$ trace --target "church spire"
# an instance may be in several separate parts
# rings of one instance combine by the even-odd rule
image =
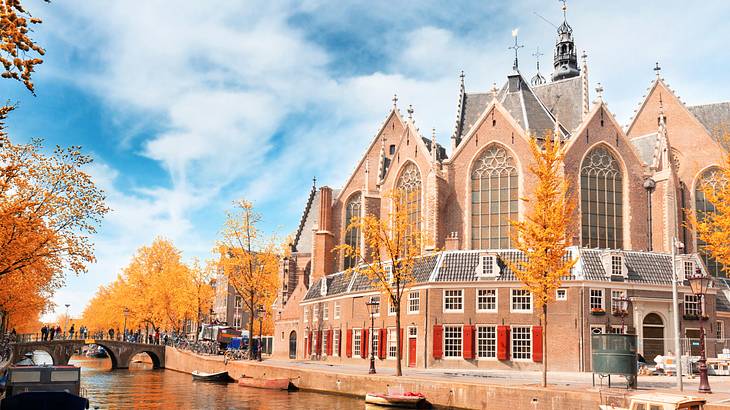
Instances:
[[[577,62],[577,56],[572,27],[567,22],[567,9],[566,0],[561,0],[563,4],[562,9],[564,17],[563,23],[557,29],[557,36],[554,54],[554,71],[551,77],[555,81],[578,76],[580,73]]]
[[[519,71],[518,62],[518,51],[519,49],[524,47],[524,45],[518,45],[518,40],[517,38],[519,29],[517,28],[512,30],[512,36],[514,39],[514,45],[507,48],[509,49],[513,49],[515,54],[515,56],[513,64],[513,71],[517,72]]]
[[[536,59],[536,70],[537,68],[536,74],[531,80],[531,85],[536,86],[540,85],[545,84],[546,81],[544,77],[541,75],[540,70],[540,57],[545,53],[541,53],[539,47],[537,47],[536,52],[532,54]]]

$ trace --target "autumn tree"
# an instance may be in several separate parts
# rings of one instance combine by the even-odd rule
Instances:
[[[523,198],[528,207],[528,213],[522,221],[510,221],[515,228],[512,239],[515,247],[523,253],[524,259],[515,263],[508,263],[510,268],[528,291],[532,294],[536,309],[540,312],[540,317],[543,328],[541,341],[543,354],[542,379],[542,387],[547,386],[547,351],[546,347],[548,316],[548,304],[554,297],[557,288],[561,287],[561,279],[569,275],[575,261],[569,257],[568,249],[573,231],[574,221],[575,200],[570,193],[568,181],[563,173],[564,150],[559,140],[548,133],[541,146],[534,137],[529,141],[533,160],[529,170],[536,178],[537,184],[528,198]]]
[[[386,194],[385,198],[391,203],[391,211],[383,218],[370,214],[363,217],[355,216],[346,230],[362,233],[364,249],[345,244],[334,248],[345,257],[354,259],[356,263],[349,271],[365,275],[378,290],[386,295],[389,302],[395,311],[396,329],[401,329],[401,309],[403,297],[415,282],[413,268],[424,243],[420,227],[421,221],[409,219],[409,207],[416,202],[411,196],[419,193],[395,190]],[[396,376],[402,376],[401,331],[396,331],[397,351]]]
[[[727,274],[730,270],[730,184],[726,183],[730,180],[730,155],[725,154],[723,166],[716,172],[713,178],[701,182],[700,188],[706,199],[713,207],[711,211],[704,212],[698,210],[697,214],[691,209],[684,210],[687,216],[688,226],[696,231],[698,239],[705,243],[703,251],[708,256],[714,259],[721,264],[723,271]],[[723,139],[728,140],[727,135]]]
[[[28,90],[34,93],[34,86],[31,77],[36,65],[40,65],[43,61],[39,56],[45,55],[45,50],[34,42],[30,36],[32,26],[42,23],[41,19],[34,17],[25,9],[20,0],[0,0],[0,62],[5,70],[0,74],[3,78],[14,79],[23,83]]]
[[[213,261],[208,261],[205,266],[201,266],[200,262],[196,257],[193,261],[188,271],[189,275],[188,287],[189,293],[188,298],[194,303],[190,304],[191,310],[188,314],[194,318],[199,330],[202,321],[203,313],[208,311],[212,306],[214,295],[214,290],[211,285],[211,281],[217,265]]]
[[[241,298],[244,305],[249,314],[249,323],[248,328],[251,339],[255,333],[254,324],[258,307],[262,305],[270,318],[272,314],[271,307],[275,299],[279,283],[278,270],[279,250],[274,238],[266,238],[259,227],[262,219],[260,214],[256,212],[251,202],[244,200],[240,200],[234,203],[234,210],[227,213],[227,217],[220,234],[220,239],[217,244],[217,250],[222,271],[229,283]],[[249,354],[252,355],[253,345],[249,343]]]

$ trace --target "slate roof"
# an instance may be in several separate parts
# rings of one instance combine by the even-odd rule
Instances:
[[[543,138],[546,133],[554,130],[555,126],[555,119],[545,106],[534,93],[531,88],[521,75],[517,74],[513,74],[508,79],[508,85],[504,87],[498,96],[498,99],[521,127],[533,134],[538,138]],[[511,86],[511,82],[519,82],[519,87]]]
[[[581,77],[579,76],[557,81],[556,81],[533,87],[533,92],[553,115],[557,117],[558,121],[571,132],[576,129],[581,124],[583,119],[582,106],[582,90]]]
[[[687,107],[692,114],[700,121],[707,130],[713,139],[714,139],[727,149],[730,148],[728,141],[723,141],[723,134],[730,132],[730,102],[721,102],[717,103],[692,106]]]
[[[636,283],[663,285],[671,284],[672,276],[672,272],[671,255],[651,252],[625,251],[621,251],[628,271],[628,281]],[[575,276],[583,277],[587,280],[604,281],[612,281],[605,271],[601,259],[601,254],[606,250],[598,249],[580,249],[579,269],[583,269]]]
[[[331,296],[339,294],[346,293],[353,276],[349,275],[344,272],[340,272],[335,274],[324,277],[316,281],[314,285],[310,287],[305,296],[305,300],[317,298],[324,296]],[[321,288],[322,280],[327,280],[327,295],[321,295]]]
[[[716,311],[730,312],[730,279],[724,278],[716,278],[715,283],[719,284],[716,300]]]
[[[446,150],[442,145],[437,142],[436,145],[438,149],[437,154],[437,160],[441,161],[447,159],[447,155]],[[430,153],[431,149],[431,140],[427,138],[423,137],[421,138],[424,142]]]
[[[651,165],[653,163],[654,155],[657,139],[657,132],[649,134],[631,139],[631,143],[633,144],[637,151],[641,160],[647,165]]]
[[[521,252],[514,250],[476,250],[474,251],[465,251],[447,252],[444,256],[435,279],[436,282],[460,282],[487,281],[491,280],[496,281],[516,281],[517,278],[514,273],[509,267],[508,263],[515,264],[526,259]],[[479,278],[477,275],[477,267],[479,264],[479,255],[486,253],[498,254],[497,263],[500,269],[500,275],[494,278]]]

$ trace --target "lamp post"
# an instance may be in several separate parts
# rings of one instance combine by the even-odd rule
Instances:
[[[123,331],[122,337],[122,341],[125,341],[126,337],[126,323],[129,312],[129,309],[125,307],[123,311],[124,318]]]
[[[64,338],[68,337],[67,336],[67,332],[66,334],[68,321],[69,315],[69,310],[70,304],[65,304],[66,310],[66,314],[64,326]]]
[[[259,334],[258,353],[258,361],[262,361],[262,327],[264,317],[265,313],[265,310],[263,305],[259,305],[257,311],[258,316],[259,318],[260,330]]]
[[[705,335],[704,322],[705,318],[704,311],[704,297],[711,282],[711,278],[707,275],[703,274],[699,268],[697,268],[694,275],[687,278],[693,294],[699,298],[700,308],[700,359],[698,360],[699,366],[700,383],[698,391],[702,393],[712,393],[709,383],[706,361],[705,342]]]
[[[625,318],[628,313],[628,309],[629,299],[622,295],[621,297],[613,298],[612,301],[614,310],[614,314],[618,314],[621,319],[621,328],[622,334],[626,334],[625,323]]]
[[[371,346],[370,365],[369,374],[376,374],[375,364],[374,349],[375,349],[374,342],[374,337],[373,333],[374,329],[374,317],[375,311],[379,304],[379,302],[375,300],[372,296],[366,304],[369,313],[371,317]],[[367,343],[367,341],[364,342]]]

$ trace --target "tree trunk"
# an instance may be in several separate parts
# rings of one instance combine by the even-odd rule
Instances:
[[[254,314],[255,310],[254,303],[254,294],[251,290],[250,295],[250,307],[249,330],[249,341],[248,350],[249,358],[253,358],[253,347],[254,325]]]
[[[402,356],[401,347],[401,315],[400,300],[394,303],[396,310],[396,345],[397,353],[396,372],[396,376],[402,376],[402,367],[401,360]]]
[[[542,359],[543,363],[542,368],[542,387],[547,387],[547,364],[548,358],[546,340],[547,342],[547,317],[548,311],[546,302],[543,306],[543,325],[541,341],[542,345],[542,352],[543,356]]]

